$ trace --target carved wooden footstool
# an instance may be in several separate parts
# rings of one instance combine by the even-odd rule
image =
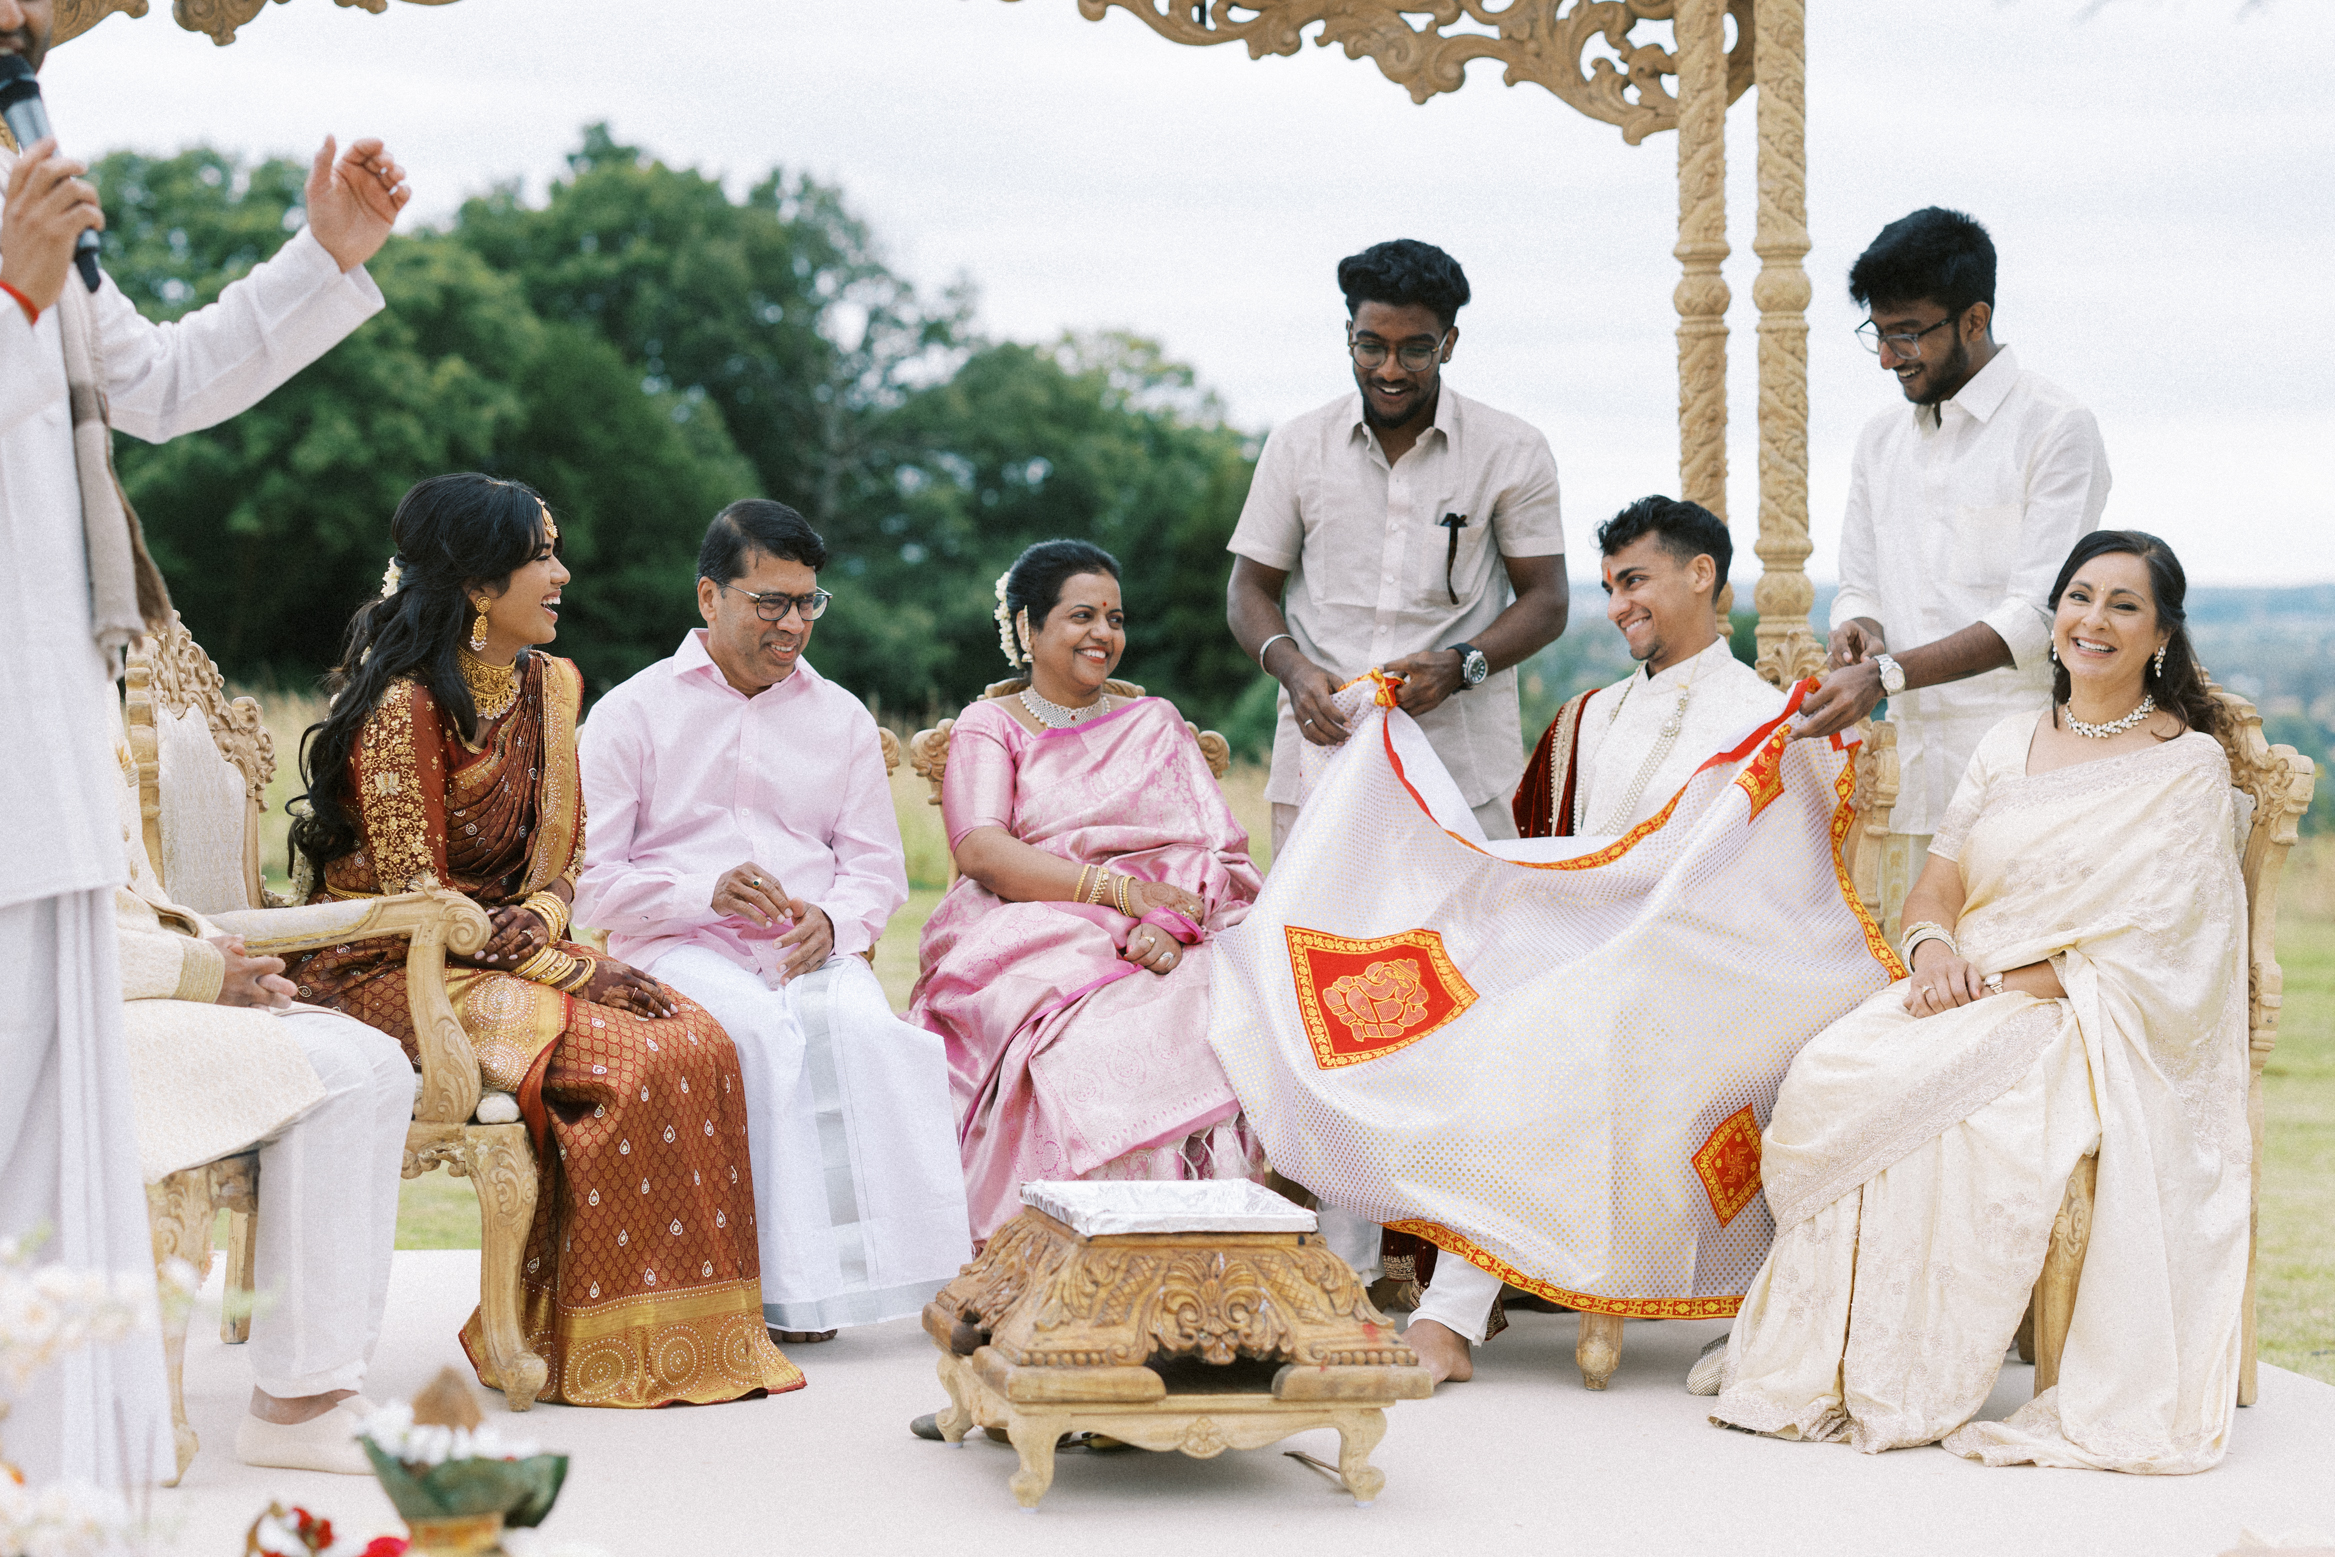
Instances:
[[[1024,1509],[1034,1510],[1052,1482],[1057,1441],[1068,1432],[1091,1432],[1132,1445],[1208,1458],[1230,1448],[1255,1448],[1307,1429],[1336,1428],[1341,1438],[1339,1473],[1357,1503],[1371,1503],[1386,1479],[1368,1460],[1385,1430],[1384,1407],[1432,1394],[1432,1378],[1367,1296],[1355,1273],[1320,1239],[1314,1214],[1255,1184],[1228,1182],[1039,1182],[1024,1186],[1024,1209],[924,1311],[925,1326],[940,1350],[938,1373],[952,1403],[937,1419],[944,1438],[958,1444],[975,1424],[1009,1435],[1021,1463],[1008,1485]]]

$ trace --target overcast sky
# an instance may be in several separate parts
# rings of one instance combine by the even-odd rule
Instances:
[[[1504,87],[1492,62],[1426,106],[1337,48],[1251,62],[1241,46],[1178,47],[1121,10],[1089,24],[1071,0],[707,0],[655,6],[596,0],[478,0],[371,15],[314,0],[268,7],[223,51],[167,18],[115,16],[60,51],[43,73],[52,114],[69,148],[173,150],[196,139],[253,154],[310,150],[324,132],[383,134],[413,173],[420,219],[442,219],[463,196],[515,177],[539,193],[588,120],[608,119],[622,139],[746,185],[776,163],[841,184],[899,269],[930,286],[970,278],[989,334],[1043,340],[1066,329],[1131,328],[1193,364],[1242,424],[1262,429],[1345,388],[1335,260],[1384,236],[1424,237],[1458,256],[1475,287],[1450,381],[1544,429],[1562,471],[1576,573],[1594,524],[1640,493],[1675,490],[1675,135],[1633,147],[1536,86]],[[2335,321],[2328,297],[2335,219],[2335,6],[2320,0],[1811,0],[1809,35],[1813,574],[1834,575],[1840,503],[1856,429],[1898,397],[1853,338],[1845,267],[1884,222],[1926,203],[1960,206],[1987,222],[2001,251],[1997,337],[2098,412],[2115,476],[2106,522],[2162,533],[2201,583],[2335,581]],[[1756,525],[1753,90],[1730,113],[1731,517],[1745,552]]]

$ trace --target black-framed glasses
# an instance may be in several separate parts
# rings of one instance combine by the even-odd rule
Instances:
[[[1919,330],[1883,334],[1876,323],[1869,319],[1854,331],[1858,339],[1871,354],[1878,355],[1884,342],[1901,357],[1917,357],[1921,350],[1921,338],[1937,330],[1956,324],[1959,315],[1950,316]]]
[[[1392,349],[1392,354],[1404,371],[1419,372],[1433,365],[1451,332],[1447,330],[1430,345],[1408,343]],[[1348,351],[1357,365],[1367,369],[1380,367],[1387,361],[1390,351],[1388,343],[1372,338],[1358,338],[1349,334]]]
[[[758,594],[724,584],[718,588],[742,595],[752,603],[759,618],[765,622],[776,623],[785,620],[790,611],[798,611],[805,622],[817,619],[824,614],[832,598],[830,592],[820,589],[798,595],[782,593]]]

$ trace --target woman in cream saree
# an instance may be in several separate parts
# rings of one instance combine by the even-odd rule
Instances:
[[[2080,543],[2054,592],[2062,710],[2004,721],[1982,743],[1933,842],[1928,888],[1944,863],[1967,894],[1947,926],[1907,925],[1916,973],[1818,1035],[1793,1062],[1763,1144],[1762,1177],[1778,1232],[1730,1339],[1714,1422],[1871,1451],[1936,1442],[1969,1459],[2160,1473],[2206,1470],[2226,1452],[2237,1383],[2249,1208],[2243,888],[2238,869],[2239,806],[2180,623],[2179,567],[2153,538],[2104,531]],[[2097,1152],[2094,1220],[2057,1384],[2002,1422],[1970,1421],[1990,1393],[2040,1271],[2070,1172]],[[2110,614],[2155,575],[2156,633]],[[2138,704],[2146,693],[2171,709],[2085,727],[2076,721]],[[2091,737],[2105,755],[2050,765]],[[2130,694],[2093,698],[2113,669]]]

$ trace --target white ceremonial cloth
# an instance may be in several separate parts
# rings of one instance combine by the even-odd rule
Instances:
[[[1934,850],[1959,864],[1968,894],[1957,939],[1982,973],[2053,960],[2068,995],[2045,1001],[2013,990],[1917,1021],[1903,1010],[1901,985],[1879,993],[1806,1045],[1785,1081],[1764,1143],[1763,1172],[1779,1232],[1730,1339],[1714,1421],[1873,1452],[1935,1441],[1972,1460],[2171,1474],[2210,1469],[2227,1453],[2241,1353],[2250,1192],[2244,895],[2235,846],[2236,796],[2219,742],[2194,732],[2153,748],[2026,776],[2035,718],[2016,715],[1988,734],[1940,827]],[[2071,1169],[2097,1150],[2092,1223],[2057,1384],[2001,1422],[1970,1422],[1992,1389],[2042,1266]]]
[[[2097,420],[2073,395],[2022,367],[2007,346],[1940,407],[1896,405],[1869,420],[1855,448],[1842,532],[1839,589],[1830,612],[1834,628],[1858,616],[1879,621],[1890,647],[1902,652],[1984,621],[2012,651],[2014,666],[1892,698],[1888,716],[1899,728],[1900,792],[1889,823],[1894,833],[1931,834],[1980,740],[1999,720],[2019,712],[2040,712],[2048,703],[2049,590],[2075,541],[2099,526],[2110,487],[2110,474]]]
[[[1410,654],[1451,647],[1483,632],[1515,598],[1501,559],[1561,555],[1564,550],[1557,469],[1545,436],[1528,423],[1442,385],[1432,425],[1391,466],[1353,391],[1275,427],[1261,453],[1229,550],[1289,575],[1284,607],[1289,632],[1304,653],[1342,680]],[[1507,799],[1524,767],[1516,672],[1511,666],[1427,713],[1420,726],[1472,805]],[[1266,798],[1277,804],[1299,803],[1302,740],[1285,692],[1281,697]],[[1438,522],[1453,513],[1468,521],[1448,529]]]
[[[1650,676],[1643,667],[1592,696],[1581,712],[1576,754],[1574,835],[1617,836],[1658,812],[1706,760],[1749,727],[1772,719],[1783,709],[1787,696],[1734,656],[1728,640],[1716,637],[1704,650]],[[1641,785],[1638,776],[1658,749],[1663,753]],[[1663,731],[1675,718],[1679,733],[1669,738]]]
[[[765,1320],[783,1331],[823,1331],[915,1315],[971,1257],[970,1228],[942,1038],[894,1016],[872,969],[857,955],[842,955],[776,989],[707,945],[685,944],[665,953],[647,970],[708,1010],[730,1036],[739,1056],[753,1169]]]
[[[1888,979],[1895,962],[1853,899],[1836,854],[1851,780],[1845,743],[1790,740],[1785,714],[1743,730],[1654,816],[1618,840],[1549,838],[1485,844],[1460,794],[1407,714],[1374,706],[1368,683],[1344,691],[1357,730],[1321,776],[1249,918],[1219,941],[1210,1040],[1274,1168],[1335,1205],[1424,1238],[1492,1273],[1579,1309],[1659,1317],[1731,1315],[1766,1252],[1772,1226],[1758,1194],[1756,1131],[1799,1044]]]

